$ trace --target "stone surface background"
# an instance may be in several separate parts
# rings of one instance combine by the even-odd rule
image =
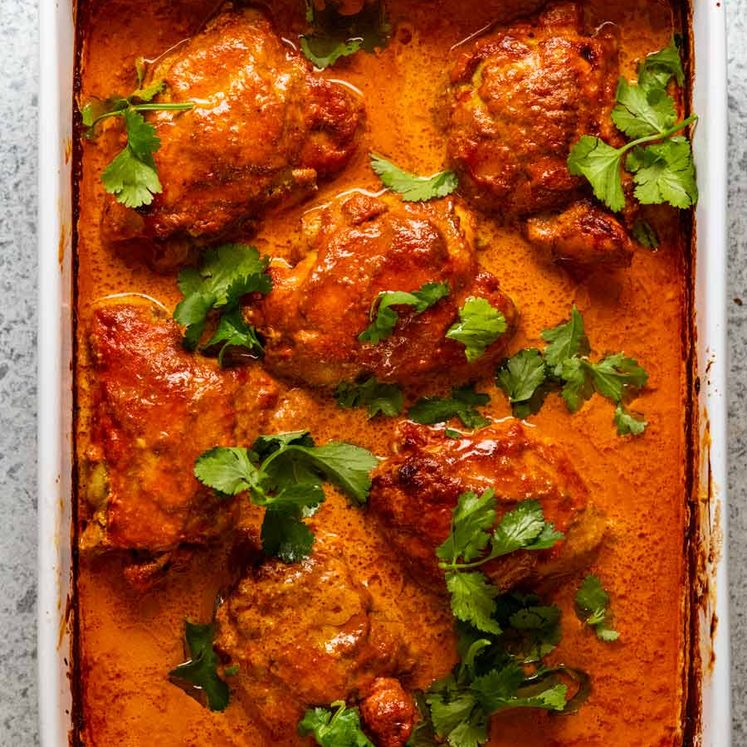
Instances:
[[[0,700],[0,747],[24,747],[38,743],[37,716],[35,616],[36,576],[36,490],[35,486],[36,412],[36,271],[37,157],[36,153],[38,56],[36,0],[0,0],[0,233],[0,593],[0,681],[4,687]],[[730,392],[729,397],[730,474],[730,549],[732,648],[733,654],[734,745],[747,747],[747,375],[747,144],[747,0],[727,0],[729,59],[730,190],[729,197],[730,246],[729,253]]]

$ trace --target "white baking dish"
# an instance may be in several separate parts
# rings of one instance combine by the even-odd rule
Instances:
[[[68,745],[72,707],[69,669],[71,637],[67,613],[71,582],[72,557],[70,544],[72,473],[72,230],[73,222],[71,181],[74,50],[74,0],[40,0],[40,10],[39,287],[39,529],[38,639],[40,736],[43,747]],[[715,0],[694,0],[693,40],[695,68],[693,109],[702,116],[694,140],[701,198],[696,213],[698,247],[696,268],[697,366],[702,378],[698,403],[701,446],[700,493],[703,498],[705,539],[721,550],[709,554],[710,606],[705,605],[699,622],[703,660],[708,662],[712,650],[716,661],[702,675],[702,726],[694,740],[705,747],[729,747],[731,740],[728,623],[728,599],[726,549],[720,539],[726,537],[726,144],[727,140],[725,23],[723,3]],[[719,619],[713,636],[711,632],[713,614]]]

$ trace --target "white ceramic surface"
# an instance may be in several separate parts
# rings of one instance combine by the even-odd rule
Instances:
[[[68,676],[70,640],[66,622],[66,610],[71,574],[70,529],[72,394],[71,166],[74,39],[72,0],[40,0],[39,203],[39,505],[38,639],[40,738],[43,747],[62,747],[68,744],[71,700]],[[694,109],[702,116],[694,138],[701,198],[696,213],[698,238],[696,296],[699,370],[708,374],[701,377],[702,427],[708,422],[711,444],[704,460],[711,470],[702,470],[703,479],[710,480],[716,499],[711,507],[712,518],[726,537],[726,130],[726,60],[724,7],[715,0],[695,0],[693,25],[695,58]],[[729,747],[731,739],[728,628],[727,561],[723,544],[719,563],[712,569],[716,587],[715,612],[720,620],[712,643],[715,653],[715,668],[704,680],[703,747]]]
[[[706,640],[710,638],[710,613],[715,613],[719,623],[710,644],[715,657],[713,670],[706,673],[703,685],[703,722],[702,745],[706,747],[729,747],[731,743],[731,703],[727,565],[727,401],[726,378],[727,364],[726,314],[727,230],[727,93],[725,8],[723,3],[716,0],[695,0],[693,19],[694,68],[693,108],[700,116],[693,141],[700,197],[696,212],[697,249],[695,289],[698,370],[701,378],[700,419],[702,451],[700,477],[702,495],[711,495],[710,517],[719,549],[717,562],[710,568],[715,594],[714,608],[701,618],[701,633]]]
[[[72,252],[71,235],[72,219],[71,164],[74,51],[74,26],[71,0],[43,0],[40,4],[39,218],[38,449],[39,576],[38,581],[38,655],[40,740],[43,747],[61,747],[67,745],[72,701],[68,676],[70,639],[65,617],[71,578],[70,530],[71,526],[72,426]]]

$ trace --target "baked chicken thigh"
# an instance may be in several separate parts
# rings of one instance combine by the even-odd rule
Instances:
[[[363,112],[360,102],[349,90],[314,74],[310,63],[278,37],[264,11],[249,7],[223,10],[201,32],[158,59],[149,77],[166,85],[159,101],[196,103],[190,111],[160,111],[149,116],[162,145],[154,156],[163,190],[148,207],[133,211],[111,201],[105,219],[105,230],[113,240],[159,241],[182,238],[206,241],[223,236],[242,223],[255,220],[271,205],[307,196],[316,189],[318,181],[341,170],[354,152]]]
[[[550,550],[535,552],[520,551],[487,563],[483,569],[498,587],[505,590],[523,581],[540,582],[544,579],[572,572],[585,564],[600,542],[605,529],[605,522],[590,503],[587,487],[561,449],[530,434],[526,427],[514,421],[492,425],[456,439],[449,438],[442,431],[409,424],[404,426],[403,439],[397,454],[381,464],[375,476],[369,500],[370,509],[378,518],[386,535],[407,563],[417,579],[438,589],[444,588],[443,575],[438,566],[436,549],[449,535],[453,509],[464,491],[480,493],[492,487],[498,502],[498,520],[521,501],[532,499],[540,502],[546,519],[567,537]]]
[[[377,744],[388,747],[402,747],[411,733],[416,711],[410,696],[395,677],[414,668],[413,637],[403,620],[391,619],[377,609],[371,593],[353,577],[345,562],[332,551],[319,548],[298,566],[271,561],[250,572],[218,610],[216,648],[233,663],[239,664],[238,697],[246,696],[247,707],[256,712],[267,730],[267,744],[297,744],[290,734],[306,708],[351,698],[359,701],[367,729],[378,737]]]
[[[548,6],[536,19],[521,21],[488,34],[460,55],[451,73],[446,120],[449,159],[459,174],[462,190],[475,205],[494,216],[508,222],[534,215],[563,209],[584,194],[584,180],[570,174],[566,163],[571,147],[583,135],[599,135],[609,143],[620,139],[610,119],[618,76],[618,50],[615,35],[604,26],[591,36],[584,30],[581,4],[567,3]],[[598,244],[609,234],[625,233],[616,218],[583,202],[573,208],[575,212],[595,211],[572,255],[563,258],[568,264],[622,266],[630,264],[631,250],[630,240],[607,244],[601,253]],[[546,219],[543,236],[556,232],[562,237],[564,224],[557,225]]]
[[[273,290],[254,311],[253,321],[266,340],[265,366],[277,374],[318,386],[327,386],[365,374],[375,374],[379,380],[406,383],[427,375],[448,372],[455,381],[494,364],[502,355],[515,327],[516,313],[512,301],[502,292],[496,278],[478,267],[468,218],[449,199],[427,204],[404,203],[393,196],[375,197],[358,193],[342,198],[314,215],[307,226],[308,254],[292,268],[276,265],[273,269]],[[474,364],[468,364],[463,343],[445,337],[465,301],[471,297],[484,299],[505,318],[505,329]],[[430,283],[447,283],[449,293],[421,313],[406,305],[396,306],[399,318],[390,336],[375,342],[358,339],[371,322],[371,309],[380,293],[390,291],[414,292]]]
[[[133,581],[147,582],[183,546],[204,544],[228,531],[236,519],[237,501],[220,497],[197,481],[193,473],[195,458],[210,447],[232,443],[242,420],[251,420],[258,430],[259,414],[272,396],[272,384],[263,373],[240,368],[222,372],[214,361],[187,353],[182,347],[180,329],[155,305],[145,301],[104,305],[94,311],[88,335],[91,366],[96,374],[91,395],[88,444],[81,462],[81,485],[89,516],[81,537],[82,551],[118,550],[131,552],[135,563],[127,570]]]
[[[613,269],[630,266],[633,250],[632,241],[622,224],[609,213],[587,200],[579,200],[559,214],[540,215],[529,218],[525,225],[525,235],[533,245],[547,250],[556,263],[579,269],[600,267]]]

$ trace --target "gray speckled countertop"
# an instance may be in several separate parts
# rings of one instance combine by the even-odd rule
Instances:
[[[730,499],[729,566],[731,599],[733,731],[735,747],[747,746],[747,594],[747,470],[747,347],[747,0],[728,0],[727,5],[728,32],[729,116],[729,195],[728,208],[730,241],[729,252],[729,302],[728,311],[730,354],[729,383],[729,483]]]
[[[37,743],[35,607],[36,545],[35,433],[36,415],[36,235],[37,187],[36,126],[38,65],[37,60],[37,0],[0,0],[0,227],[0,591],[0,682],[4,683],[0,704],[0,747],[24,747]],[[731,351],[729,408],[730,466],[730,556],[734,715],[734,746],[747,747],[747,594],[747,438],[747,206],[747,0],[727,0],[729,59],[730,190],[729,195],[730,248],[729,329]]]

